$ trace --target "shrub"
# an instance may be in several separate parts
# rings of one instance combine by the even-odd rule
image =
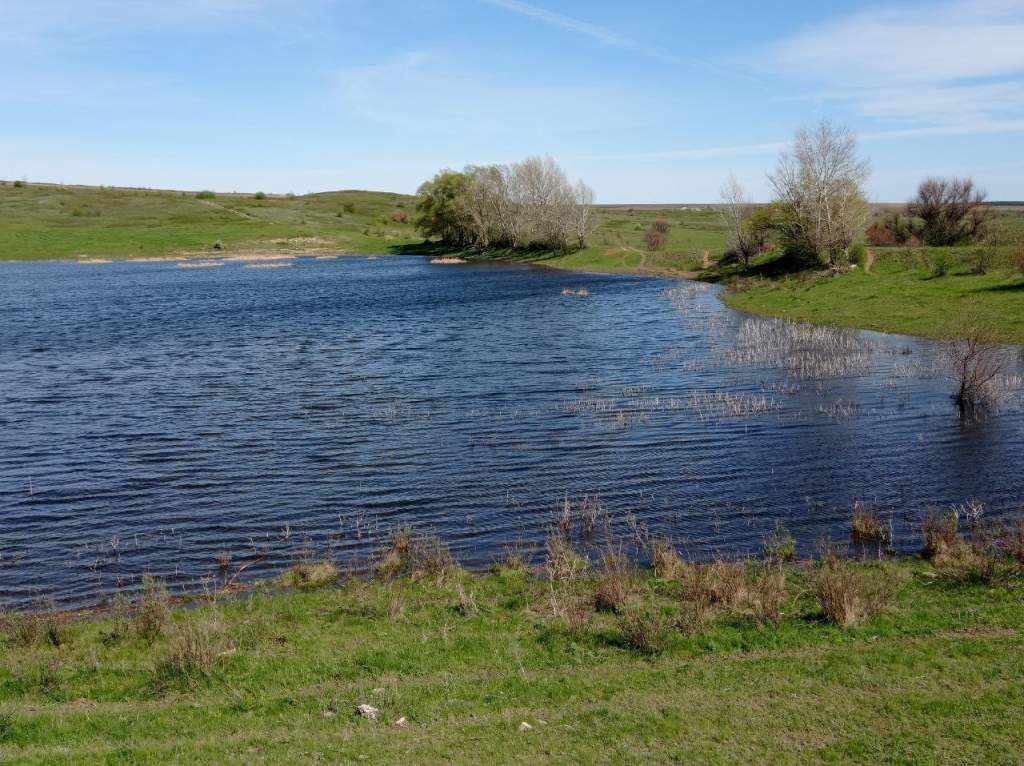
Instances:
[[[197,199],[207,200],[216,198],[215,192],[208,190],[204,190],[199,192],[195,195]]]
[[[927,513],[922,523],[922,531],[924,538],[923,556],[930,561],[937,574],[944,579],[957,582],[990,582],[998,577],[1001,568],[998,559],[983,538],[975,541],[970,541],[961,536],[959,512],[954,511],[943,513],[932,510]]]
[[[644,237],[647,248],[652,252],[662,250],[667,242],[669,232],[671,227],[666,221],[659,219],[649,225]]]
[[[868,244],[877,247],[890,247],[898,244],[896,236],[892,230],[885,226],[875,222],[865,231],[865,237]]]
[[[347,202],[343,204],[343,212],[350,214],[354,214],[356,211],[356,205],[352,202]]]
[[[379,573],[388,577],[407,575],[415,579],[431,578],[438,582],[442,581],[457,568],[447,545],[437,536],[416,536],[409,526],[393,529],[389,545],[384,549],[377,567]]]
[[[146,574],[143,579],[143,593],[136,621],[136,626],[139,636],[151,644],[161,633],[170,619],[171,615],[169,594],[162,581]]]
[[[265,200],[267,196],[263,191],[259,191],[254,195],[254,199],[259,200]]]
[[[65,638],[63,626],[52,602],[37,605],[36,611],[15,613],[6,616],[0,623],[8,639],[17,645],[29,647],[45,644],[55,647],[62,646]]]
[[[950,376],[956,387],[953,398],[962,416],[972,416],[991,413],[997,410],[1010,393],[1005,374],[1012,366],[1011,354],[998,341],[990,328],[969,318],[964,323],[960,337],[947,341],[944,348],[944,355],[950,367]]]
[[[1019,564],[1024,565],[1024,517],[1008,524],[1003,527],[999,543],[1004,553]]]
[[[5,713],[0,713],[0,743],[7,742],[13,739],[15,728],[15,720],[12,714],[4,712]]]
[[[878,613],[884,609],[890,597],[886,582],[880,578],[870,578],[865,572],[856,570],[846,561],[828,555],[821,561],[815,580],[815,593],[823,615],[830,621],[842,627],[852,626]]]
[[[855,543],[874,543],[880,545],[889,545],[892,541],[892,534],[891,527],[885,523],[877,509],[859,501],[855,503],[851,524],[851,537]]]
[[[14,188],[24,188],[26,185],[24,181],[20,180],[15,180],[13,184]]]
[[[394,222],[403,224],[408,223],[409,219],[408,213],[404,211],[397,211],[392,214],[391,219]]]
[[[972,268],[972,273],[978,275],[985,275],[991,270],[995,257],[993,251],[987,248],[981,250],[976,254],[974,264]]]
[[[934,255],[931,261],[930,272],[931,278],[940,278],[946,276],[950,267],[950,258],[945,252]]]
[[[867,248],[863,242],[858,241],[852,244],[849,249],[849,259],[851,263],[861,266],[866,262],[867,254]]]
[[[619,626],[625,646],[642,654],[653,655],[661,653],[667,646],[670,633],[670,621],[659,611],[653,608],[646,608],[638,605],[627,610],[619,619]]]

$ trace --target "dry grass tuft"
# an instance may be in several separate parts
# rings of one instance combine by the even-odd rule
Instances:
[[[656,577],[667,580],[673,580],[678,578],[686,566],[669,538],[660,538],[653,541],[651,552],[651,569]]]
[[[458,570],[458,566],[454,560],[447,545],[440,537],[433,535],[415,535],[411,528],[406,526],[393,530],[389,544],[384,550],[377,566],[377,572],[386,577],[409,576],[415,580],[428,579],[441,583]]]
[[[882,611],[891,599],[891,593],[884,579],[869,577],[865,572],[856,570],[847,561],[828,554],[820,563],[815,582],[815,593],[822,612],[828,620],[842,627],[850,627]]]
[[[462,582],[457,582],[457,595],[458,599],[457,610],[462,616],[467,617],[473,616],[479,613],[479,609],[475,595],[472,590],[466,590]]]
[[[139,636],[149,643],[153,642],[163,631],[171,616],[170,597],[166,587],[160,579],[145,575],[143,579],[143,593],[135,623]]]
[[[602,572],[598,581],[597,589],[594,598],[594,605],[597,610],[618,613],[622,611],[635,589],[633,573],[630,566],[623,557],[608,553],[604,558]]]
[[[575,551],[573,547],[563,535],[556,533],[549,536],[546,542],[546,555],[544,568],[549,581],[563,583],[574,582],[583,576],[590,568],[589,560]]]
[[[637,652],[648,655],[656,655],[664,651],[668,644],[671,631],[671,621],[662,613],[654,608],[646,608],[638,605],[630,608],[619,618],[619,627],[624,645]]]
[[[52,603],[41,605],[36,611],[13,613],[1,616],[0,625],[6,638],[17,646],[28,647],[47,645],[57,648],[66,642],[64,628],[55,607]]]
[[[854,542],[865,544],[877,544],[881,546],[889,546],[892,541],[892,533],[891,526],[885,523],[877,509],[859,501],[855,503],[851,523],[851,537]]]
[[[294,565],[285,571],[280,577],[280,582],[283,587],[305,590],[321,588],[334,584],[338,581],[339,573],[338,567],[331,561],[325,560],[316,562],[305,562]]]
[[[777,522],[774,530],[765,537],[762,548],[762,553],[765,561],[776,563],[787,563],[794,560],[797,552],[796,541],[782,522]]]
[[[156,675],[164,681],[178,680],[191,683],[209,677],[213,669],[220,641],[220,623],[203,621],[201,622],[189,622],[181,626],[171,637],[166,652],[156,665]]]

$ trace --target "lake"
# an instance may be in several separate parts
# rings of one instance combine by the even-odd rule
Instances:
[[[1024,507],[1024,407],[1019,394],[989,421],[967,423],[956,417],[937,342],[869,333],[816,331],[730,312],[707,285],[653,278],[571,273],[518,265],[432,266],[425,257],[298,259],[287,268],[256,268],[238,261],[203,269],[161,263],[0,263],[0,605],[19,606],[44,597],[79,607],[137,586],[142,572],[162,576],[177,589],[199,589],[206,577],[265,578],[307,552],[364,563],[390,528],[404,523],[442,536],[468,567],[487,567],[508,545],[540,542],[560,504],[594,497],[618,523],[672,537],[693,556],[757,553],[766,534],[782,521],[808,552],[824,534],[845,542],[853,503],[873,502],[894,525],[898,548],[917,549],[915,521],[924,510],[978,500],[992,518]],[[561,296],[564,289],[586,288],[590,297]]]

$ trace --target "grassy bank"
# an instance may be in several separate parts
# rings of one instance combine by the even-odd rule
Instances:
[[[0,757],[11,763],[306,763],[599,763],[1017,763],[1024,748],[1024,592],[1018,571],[993,578],[953,577],[946,568],[914,560],[773,564],[686,565],[662,548],[653,572],[618,563],[590,572],[563,550],[548,558],[547,577],[536,577],[513,560],[489,575],[470,575],[435,558],[376,581],[342,578],[329,565],[292,571],[287,582],[320,588],[287,592],[266,588],[234,601],[209,598],[173,611],[155,586],[137,611],[63,621],[46,615],[6,621],[0,670]],[[836,593],[857,605],[854,625],[836,624]],[[359,704],[378,710],[373,721],[356,713]],[[832,602],[823,601],[823,582],[830,583]]]
[[[753,277],[712,271],[710,278],[721,278],[734,288],[724,299],[731,307],[748,312],[822,324],[831,324],[930,337],[950,337],[962,330],[966,315],[993,328],[1000,340],[1024,345],[1024,276],[1005,257],[996,259],[986,273],[977,273],[978,248],[911,249],[874,249],[875,260],[869,271],[859,268],[840,276],[805,270],[794,272],[781,268],[772,256],[755,265]],[[945,274],[937,274],[936,263],[946,262]]]

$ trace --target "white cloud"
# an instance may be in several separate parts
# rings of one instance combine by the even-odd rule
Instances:
[[[870,118],[923,125],[974,126],[981,131],[987,123],[1024,116],[1024,4],[1018,0],[959,0],[952,2],[918,4],[896,8],[878,7],[806,29],[769,47],[766,65],[801,81],[826,86],[813,96],[838,103]]]

